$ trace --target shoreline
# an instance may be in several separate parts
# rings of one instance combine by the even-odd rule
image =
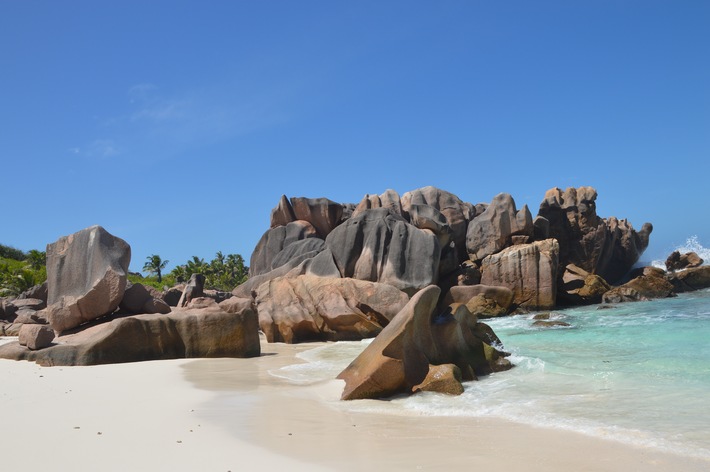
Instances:
[[[624,470],[683,471],[707,470],[710,462],[562,430],[545,429],[494,418],[411,416],[354,412],[328,404],[340,396],[342,381],[335,380],[313,385],[297,385],[272,375],[268,371],[303,361],[294,356],[324,343],[292,345],[262,343],[262,357],[246,359],[186,359],[81,367],[42,367],[26,362],[0,360],[0,396],[5,407],[2,419],[6,452],[3,463],[10,468],[70,467],[74,470],[195,470],[236,471],[248,466],[252,470],[272,470],[280,466],[292,470],[361,470],[366,467],[393,470],[467,469],[471,467],[495,467],[510,471],[554,470],[620,471]]]

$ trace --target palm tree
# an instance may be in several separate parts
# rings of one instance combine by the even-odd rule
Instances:
[[[144,264],[143,271],[147,272],[150,274],[156,274],[158,282],[162,282],[162,270],[166,267],[169,262],[167,259],[163,261],[159,255],[155,255],[147,256],[147,262]]]
[[[27,254],[27,261],[32,268],[36,270],[45,265],[46,265],[46,252],[37,250],[32,248]]]
[[[189,277],[193,274],[197,273],[205,275],[208,271],[209,267],[207,263],[205,263],[204,259],[196,256],[192,256],[192,259],[185,264],[185,268],[186,276]]]

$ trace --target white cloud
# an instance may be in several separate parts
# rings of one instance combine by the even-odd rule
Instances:
[[[120,153],[114,141],[110,139],[97,139],[89,144],[83,154],[88,157],[95,158],[105,159],[114,157],[120,154]]]

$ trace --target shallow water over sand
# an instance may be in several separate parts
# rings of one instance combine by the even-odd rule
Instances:
[[[552,317],[571,324],[568,328],[542,329],[533,327],[532,314],[488,320],[510,353],[517,368],[465,384],[465,393],[458,397],[427,393],[385,401],[332,402],[334,407],[356,411],[411,415],[444,416],[498,417],[532,425],[564,429],[695,457],[710,459],[710,409],[706,407],[710,389],[710,289],[669,299],[621,304],[600,311],[596,306],[552,312]],[[297,383],[310,384],[334,378],[369,342],[365,341],[328,344],[299,354],[306,363],[287,366],[270,371],[272,375]]]

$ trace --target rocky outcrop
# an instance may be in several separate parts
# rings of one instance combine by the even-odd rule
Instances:
[[[483,213],[477,216],[469,223],[466,235],[466,248],[472,261],[480,261],[488,256],[499,252],[503,249],[514,244],[528,243],[532,238],[534,231],[532,217],[526,204],[519,212],[511,195],[504,193],[497,195]]]
[[[282,195],[276,207],[271,211],[270,220],[270,228],[275,228],[280,226],[284,226],[296,220],[294,212],[290,202],[286,196]]]
[[[444,364],[435,366],[430,365],[428,373],[422,383],[413,387],[413,392],[425,391],[432,392],[443,393],[451,395],[459,395],[463,393],[464,389],[461,383],[462,379],[461,370],[455,364]]]
[[[678,251],[675,251],[669,255],[665,263],[667,270],[674,271],[682,270],[688,268],[698,267],[702,265],[704,261],[696,252],[689,252],[682,254]]]
[[[596,304],[601,302],[603,294],[611,290],[611,286],[602,278],[596,274],[592,274],[572,264],[568,264],[565,268],[562,277],[562,282],[558,288],[558,304],[562,306]]]
[[[11,343],[0,346],[0,358],[33,361],[45,366],[68,365],[90,365],[179,358],[212,357],[252,357],[260,355],[257,317],[253,312],[237,315],[216,308],[203,310],[178,310],[166,315],[151,314],[122,317],[103,323],[95,323],[79,331],[64,334],[55,339],[55,344],[44,349],[33,351],[17,343]]]
[[[184,289],[178,302],[177,307],[186,307],[192,299],[203,297],[204,295],[204,290],[205,276],[202,274],[192,274],[187,284]]]
[[[170,306],[161,299],[155,297],[153,293],[140,283],[132,284],[129,282],[122,299],[119,305],[120,309],[132,314],[143,314],[160,313],[164,314],[170,312]]]
[[[669,282],[673,285],[675,293],[679,293],[709,288],[710,288],[710,266],[707,265],[703,266],[690,268],[667,275]]]
[[[277,278],[261,285],[258,290],[256,302],[260,326],[269,342],[281,342],[294,343],[321,340],[356,340],[375,336],[380,332],[408,301],[407,294],[389,285],[352,279],[326,278],[303,275],[293,278]]]
[[[401,201],[403,213],[411,216],[412,210],[415,205],[425,205],[437,210],[444,216],[451,232],[451,236],[457,256],[458,262],[462,262],[466,257],[466,233],[468,224],[476,215],[476,209],[472,204],[464,202],[455,195],[451,193],[432,186],[428,186],[408,192],[402,195]]]
[[[615,287],[605,293],[602,298],[602,303],[613,303],[648,300],[658,298],[665,298],[674,296],[674,286],[665,277],[665,272],[661,269],[650,267],[646,267],[641,270],[639,275],[621,286]]]
[[[314,198],[292,197],[291,204],[296,219],[308,222],[315,228],[318,237],[324,239],[334,228],[340,224],[343,211],[342,205],[325,198]]]
[[[382,195],[375,195],[366,194],[350,215],[350,217],[354,217],[369,209],[381,208],[385,208],[395,215],[403,216],[402,206],[400,197],[398,193],[392,189],[388,189]]]
[[[556,302],[559,244],[553,239],[509,247],[498,253],[486,257],[482,263],[482,276],[481,283],[485,285],[502,286],[509,288],[513,293],[513,303],[527,309],[544,309],[554,307]]]
[[[463,305],[457,305],[442,314],[435,311],[441,290],[435,286],[429,286],[417,293],[372,342],[338,377],[346,383],[341,399],[383,398],[399,393],[410,393],[424,382],[432,365],[454,364],[461,370],[463,380],[470,380],[492,371],[508,369],[510,365],[500,352],[490,346],[489,329],[477,321]]]
[[[378,208],[365,211],[341,224],[326,237],[326,244],[342,277],[389,284],[408,293],[412,293],[437,281],[441,250],[437,238],[433,233],[419,229],[384,208]]]
[[[652,225],[646,223],[638,233],[627,221],[614,218],[602,219],[596,214],[596,205],[597,191],[591,187],[569,188],[564,191],[558,188],[548,189],[539,210],[539,216],[544,217],[549,223],[549,236],[558,240],[560,247],[560,265],[564,267],[571,263],[590,273],[598,275],[613,284],[623,277],[637,261],[648,245]]]
[[[254,250],[250,259],[249,276],[256,276],[269,272],[275,268],[273,262],[281,252],[295,242],[310,238],[316,238],[318,235],[314,226],[307,221],[300,220],[287,223],[285,226],[280,226],[267,230],[262,236]]]
[[[38,299],[43,300],[46,304],[48,297],[48,293],[47,282],[45,281],[44,283],[34,286],[25,291],[18,296],[17,299]]]
[[[56,242],[47,246],[48,319],[51,326],[56,332],[62,332],[112,312],[117,308],[123,296],[127,280],[126,276],[130,259],[130,247],[125,241],[112,235],[100,226],[94,226],[62,238]]]
[[[452,287],[444,298],[443,305],[449,306],[458,303],[464,304],[472,314],[480,318],[490,318],[505,315],[510,312],[514,296],[512,290],[506,287],[491,286],[479,284],[480,285],[462,286],[456,286]]]

